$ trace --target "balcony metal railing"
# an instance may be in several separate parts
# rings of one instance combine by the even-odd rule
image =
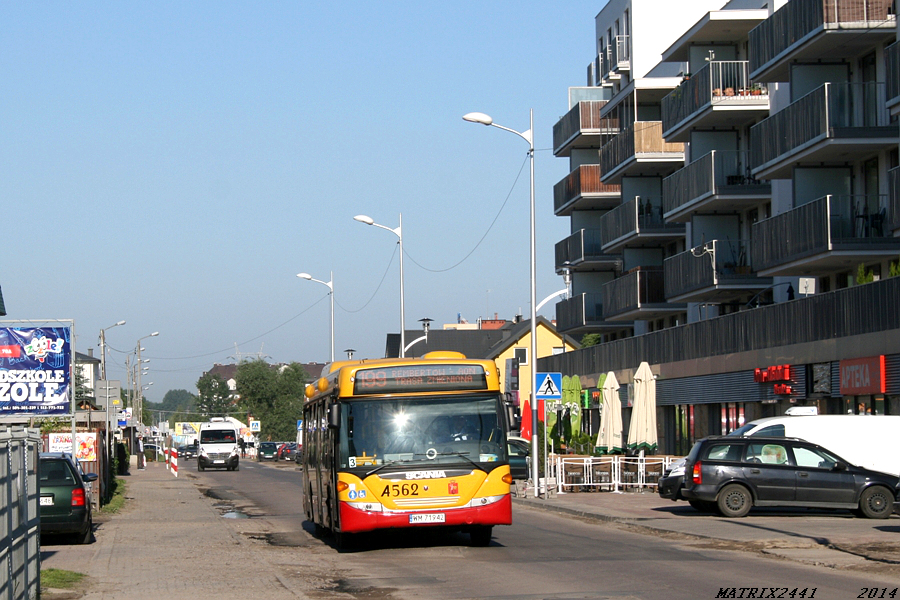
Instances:
[[[748,61],[712,61],[703,67],[662,99],[662,116],[663,130],[667,132],[676,127],[686,119],[703,108],[713,105],[727,105],[742,106],[748,104],[759,104],[768,102],[768,87],[764,84],[750,82]]]
[[[630,70],[630,35],[617,35],[615,38],[615,43],[610,46],[612,54],[611,61],[612,68],[618,70]]]
[[[826,29],[845,28],[857,28],[865,31],[876,27],[895,23],[892,0],[792,0],[774,12],[771,16],[749,32],[750,71],[755,72],[762,67],[803,40],[805,36],[821,26]]]
[[[602,290],[602,302],[605,309],[605,316],[609,318],[621,314],[637,310],[648,304],[665,304],[664,275],[663,269],[640,269],[615,279],[603,285]]]
[[[565,206],[577,198],[582,197],[602,194],[617,195],[621,194],[621,186],[617,184],[604,184],[601,179],[602,173],[599,165],[580,165],[562,180],[554,185],[554,211],[558,212]]]
[[[890,217],[887,221],[889,230],[900,229],[900,167],[895,167],[889,171],[889,204],[888,213]]]
[[[671,232],[684,231],[684,223],[667,223],[663,217],[663,209],[661,199],[646,197],[636,197],[624,202],[619,206],[603,215],[600,220],[600,230],[604,245],[608,246],[610,243],[630,235],[637,235],[643,232],[650,233],[657,233],[671,230]]]
[[[618,119],[600,118],[600,111],[607,101],[581,101],[576,104],[558,121],[553,125],[553,134],[554,152],[558,152],[562,147],[578,134],[607,134],[612,135],[619,131],[618,126]]]
[[[757,270],[762,271],[788,262],[831,251],[841,244],[869,244],[882,242],[892,237],[888,223],[893,222],[893,214],[889,213],[886,195],[852,195],[848,196],[828,195],[757,223],[753,225],[753,238],[756,242],[752,249],[752,263]]]
[[[603,314],[601,294],[597,293],[584,293],[556,303],[557,329],[562,332],[601,323],[603,319]]]
[[[753,276],[753,271],[749,265],[750,253],[750,241],[734,240],[713,240],[713,241],[678,254],[665,260],[664,264],[665,278],[665,298],[678,297],[688,292],[711,287],[737,279],[745,279],[749,276]]]
[[[892,277],[880,281],[766,306],[602,344],[579,350],[541,358],[537,362],[537,371],[589,374],[635,368],[643,360],[653,365],[713,358],[747,352],[764,351],[768,353],[780,347],[797,344],[811,344],[826,341],[830,343],[851,336],[888,332],[900,329],[900,311],[884,308],[900,306],[900,277]]]
[[[818,138],[824,139],[841,137],[841,129],[852,129],[851,135],[858,137],[861,129],[888,126],[889,115],[885,105],[885,84],[881,82],[862,83],[826,83],[792,103],[784,109],[765,119],[751,128],[751,166],[755,169],[789,154],[801,146]]]
[[[896,42],[885,48],[886,95],[886,101],[890,104],[895,104],[900,101],[900,42]]]
[[[606,174],[611,173],[626,161],[634,158],[638,155],[649,155],[684,154],[684,143],[666,143],[662,135],[662,121],[638,121],[624,129],[603,146],[600,150],[601,170]]]
[[[562,240],[555,245],[556,268],[563,268],[567,264],[576,266],[581,263],[590,262],[608,262],[612,270],[622,270],[622,259],[621,255],[605,254],[602,250],[602,239],[599,229],[582,229]]]
[[[755,193],[766,194],[771,185],[762,183],[750,176],[749,161],[749,153],[745,151],[712,151],[662,180],[663,190],[664,213],[668,214],[702,197],[727,192],[723,188],[728,187],[727,193],[750,194]],[[741,186],[742,190],[734,190],[734,186]]]

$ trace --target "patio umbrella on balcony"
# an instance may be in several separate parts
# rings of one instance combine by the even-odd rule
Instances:
[[[610,454],[623,451],[622,438],[621,402],[618,394],[619,385],[613,372],[609,371],[602,386],[602,398],[603,398],[600,428],[596,445],[601,453]]]
[[[652,452],[656,450],[658,444],[657,439],[656,414],[656,381],[647,362],[642,362],[634,376],[634,400],[627,444],[628,449],[635,452]]]

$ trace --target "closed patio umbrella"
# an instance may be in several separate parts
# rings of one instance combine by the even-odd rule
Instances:
[[[642,362],[634,376],[634,400],[627,444],[628,449],[634,451],[654,452],[658,446],[656,419],[656,382],[647,362]]]
[[[621,404],[618,394],[619,385],[613,372],[610,371],[607,375],[602,387],[602,396],[603,400],[601,418],[601,423],[596,445],[601,453],[610,454],[623,451],[622,438],[622,427]]]

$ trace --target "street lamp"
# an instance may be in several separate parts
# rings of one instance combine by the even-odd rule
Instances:
[[[110,326],[105,329],[100,329],[100,334],[99,343],[101,351],[101,379],[106,380],[106,352],[105,333],[107,329],[110,329],[116,326],[124,325],[127,321],[121,320]]]
[[[536,288],[535,211],[534,159],[533,124],[533,108],[530,112],[530,128],[523,133],[494,123],[492,118],[484,113],[476,112],[468,113],[462,117],[466,121],[491,126],[514,134],[525,140],[529,145],[528,155],[530,159],[530,289],[531,321],[530,344],[531,385],[530,400],[532,415],[532,474],[534,485],[534,495],[538,497],[538,443],[537,436],[538,420],[537,403],[535,399],[536,385],[536,341],[537,337],[536,328]]]
[[[99,342],[101,354],[101,380],[104,387],[105,409],[106,413],[105,418],[105,430],[107,454],[111,457],[111,453],[110,416],[109,406],[110,404],[109,391],[109,383],[106,378],[106,348],[105,335],[106,329],[110,329],[117,326],[124,325],[127,321],[121,320],[106,328],[100,330],[100,335]]]
[[[297,277],[303,279],[319,283],[328,287],[330,291],[329,295],[331,296],[331,362],[335,362],[334,350],[335,352],[334,327],[334,300],[333,277],[333,272],[331,272],[331,279],[327,282],[316,279],[306,272],[297,274]]]
[[[136,389],[137,393],[135,399],[139,406],[138,407],[137,422],[143,424],[142,419],[143,397],[143,390],[141,386],[141,378],[142,372],[137,372]],[[144,339],[151,337],[155,337],[159,335],[158,331],[138,339],[136,344],[137,364],[139,366],[144,362],[141,358],[141,347],[140,342]],[[148,358],[146,362],[150,362]]]
[[[402,212],[399,217],[399,222],[398,227],[394,229],[375,223],[371,217],[364,215],[358,215],[354,217],[354,220],[392,232],[397,236],[400,250],[400,260],[399,264],[400,270],[400,347],[400,357],[405,358],[405,321],[404,298],[403,250],[402,233]]]

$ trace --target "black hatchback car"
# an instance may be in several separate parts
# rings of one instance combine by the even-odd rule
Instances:
[[[755,506],[839,509],[850,509],[857,515],[872,518],[888,518],[893,511],[894,501],[900,501],[900,477],[854,466],[822,447],[796,438],[750,436],[746,437],[707,437],[694,445],[686,460],[684,482],[681,494],[696,508],[702,510],[715,508],[725,517],[743,517]]]
[[[69,534],[76,543],[90,543],[92,534],[92,516],[90,483],[98,478],[97,474],[83,472],[68,453],[40,453],[39,481],[41,534]]]

